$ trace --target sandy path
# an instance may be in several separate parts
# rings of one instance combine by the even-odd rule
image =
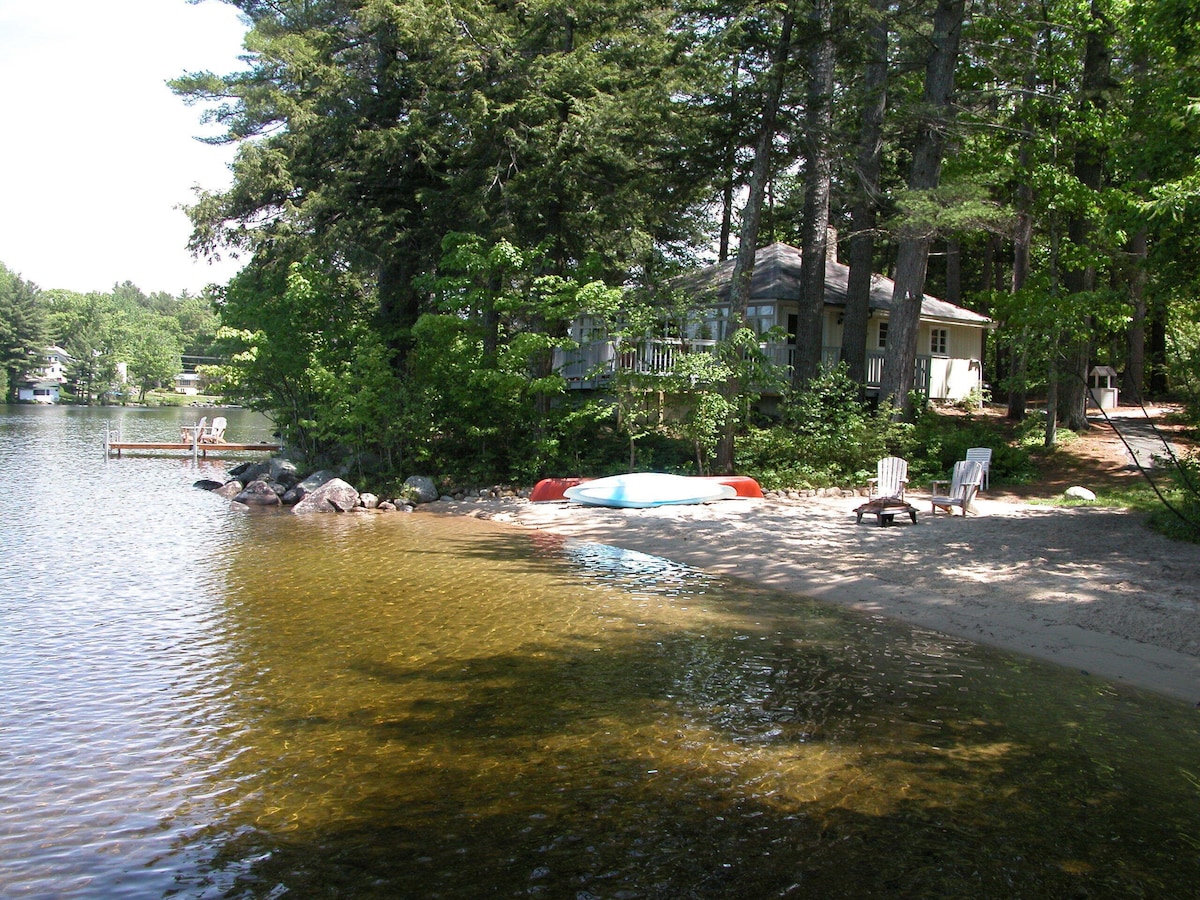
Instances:
[[[1174,542],[1148,530],[1135,513],[1099,508],[1057,508],[983,499],[977,502],[977,517],[930,516],[927,499],[911,498],[919,510],[919,523],[880,528],[870,516],[857,525],[852,510],[863,498],[823,498],[798,501],[733,500],[703,505],[624,510],[519,501],[437,503],[439,511],[477,516],[653,554],[713,572],[836,603],[1025,654],[1200,705],[1200,546]]]

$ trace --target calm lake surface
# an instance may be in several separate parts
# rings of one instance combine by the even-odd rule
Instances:
[[[431,513],[298,516],[239,512],[191,483],[222,474],[233,463],[178,456],[102,458],[103,427],[119,424],[126,439],[165,439],[212,410],[89,410],[0,406],[0,896],[7,898],[335,898],[1200,897],[1200,711],[956,640],[714,578],[654,557]],[[247,411],[226,411],[230,441],[269,439],[269,423]]]

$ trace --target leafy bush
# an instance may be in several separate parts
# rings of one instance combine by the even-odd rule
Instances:
[[[1168,485],[1164,488],[1160,486],[1163,495],[1150,511],[1149,520],[1151,527],[1169,537],[1194,543],[1200,543],[1200,457],[1191,455],[1177,460],[1177,465],[1164,467],[1169,477]]]
[[[1017,483],[1028,481],[1036,476],[1030,452],[1031,440],[1022,440],[1020,436],[1035,434],[1038,416],[1029,416],[1017,429],[1015,442],[1010,440],[1002,425],[988,418],[959,415],[946,415],[932,409],[921,413],[914,425],[912,455],[910,459],[910,482],[946,477],[957,461],[965,458],[967,449],[974,447],[990,447],[993,451],[989,479],[990,483],[1002,482]]]
[[[876,409],[860,397],[860,387],[848,377],[844,365],[824,371],[803,390],[787,398],[781,423],[772,427],[751,428],[740,439],[736,457],[739,471],[754,477],[767,488],[842,486],[861,484],[874,473],[878,458],[889,455],[908,456],[912,448],[912,426],[891,421],[890,410]]]

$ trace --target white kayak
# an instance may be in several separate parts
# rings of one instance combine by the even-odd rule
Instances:
[[[644,508],[668,505],[695,504],[737,497],[735,487],[711,480],[660,473],[631,473],[587,481],[567,489],[564,493],[565,499],[585,505],[630,508]]]

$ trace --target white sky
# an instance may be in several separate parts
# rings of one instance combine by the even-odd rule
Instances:
[[[193,260],[186,246],[192,228],[180,205],[193,202],[192,185],[215,191],[228,186],[232,148],[205,145],[194,139],[214,129],[200,124],[201,108],[187,106],[166,87],[166,81],[187,71],[210,70],[222,75],[245,67],[238,59],[245,30],[234,7],[212,0],[192,6],[184,0],[0,0],[0,263],[43,289],[64,288],[81,292],[110,290],[114,284],[130,281],[146,292],[197,293],[209,282],[225,283],[241,264],[228,259],[216,264]]]

